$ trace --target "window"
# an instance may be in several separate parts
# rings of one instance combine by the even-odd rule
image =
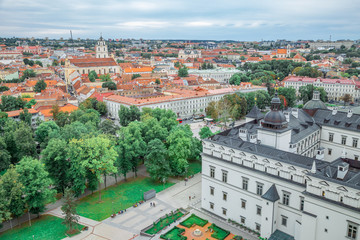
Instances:
[[[242,187],[244,190],[248,190],[248,179],[247,178],[243,178],[242,183]]]
[[[359,160],[359,156],[358,155],[354,155],[354,160],[358,161]]]
[[[348,223],[348,227],[347,236],[348,237],[351,239],[356,239],[357,235],[357,228],[358,226],[353,223]]]
[[[344,145],[346,145],[346,141],[347,137],[346,136],[342,136],[341,144]]]
[[[332,153],[332,149],[328,149],[328,155],[331,155]]]
[[[222,209],[223,216],[224,214],[226,217],[227,211],[227,209],[223,208]]]
[[[246,207],[246,200],[241,200],[241,207],[245,209]]]
[[[353,141],[352,146],[356,148],[357,148],[358,143],[358,139],[357,138],[353,138]]]
[[[261,214],[262,208],[259,206],[257,206],[256,214],[261,216]]]
[[[245,222],[246,218],[241,216],[240,219],[241,224],[245,224]]]
[[[227,173],[228,172],[224,171],[222,173],[222,181],[226,183],[227,183]]]
[[[333,135],[333,133],[329,133],[329,142],[333,142],[334,133]]]
[[[215,167],[210,167],[210,176],[211,178],[215,178]]]
[[[226,201],[227,201],[227,193],[225,192],[223,192],[223,200]]]
[[[300,210],[303,211],[304,209],[304,197],[300,197]]]
[[[288,206],[289,204],[290,197],[290,193],[286,192],[283,192],[283,201],[282,202],[283,204]]]
[[[284,216],[282,216],[282,219],[281,224],[286,227],[287,225],[287,220],[288,218]]]
[[[262,195],[263,189],[263,184],[258,183],[257,186],[257,192],[255,192],[259,195]]]
[[[210,195],[214,195],[214,187],[210,187]]]
[[[258,232],[262,231],[261,230],[261,225],[257,223],[255,223],[256,227],[255,230]]]

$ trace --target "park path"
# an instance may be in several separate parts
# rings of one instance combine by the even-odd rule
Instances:
[[[29,217],[28,214],[24,214],[17,219],[12,220],[11,222],[9,221],[3,223],[3,226],[4,227],[0,228],[0,233],[25,222],[29,221]],[[50,211],[62,206],[63,202],[63,198],[53,203],[48,204],[46,207],[45,212],[41,215],[46,214]],[[107,176],[106,179],[106,186],[108,187],[113,185],[117,183],[115,177],[111,176]],[[145,165],[140,165],[138,169],[138,176],[149,176],[147,172],[146,173],[146,169]],[[78,199],[82,198],[91,194],[92,194],[92,192],[86,189],[84,193],[78,197]],[[37,218],[39,216],[36,214],[30,214],[30,218],[33,219]],[[122,176],[118,176],[117,178],[117,182],[123,181],[124,177]],[[127,174],[127,178],[133,178],[134,174],[131,172]],[[101,189],[105,189],[105,180],[101,185]]]
[[[161,217],[168,213],[181,207],[206,219],[210,222],[230,231],[234,234],[243,236],[250,240],[256,240],[256,237],[233,226],[216,216],[208,212],[201,209],[201,174],[197,174],[186,182],[181,180],[175,180],[176,184],[157,194],[155,198],[143,204],[136,208],[131,207],[124,213],[113,218],[110,217],[102,221],[95,221],[91,219],[80,216],[79,223],[90,228],[86,231],[83,231],[79,234],[70,238],[64,238],[67,240],[110,240],[121,239],[148,240],[149,238],[138,235],[142,229],[148,226]],[[50,214],[62,218],[64,217],[60,206],[54,209],[50,210],[45,214]],[[160,239],[160,235],[179,223],[173,223],[169,228],[156,235],[153,240]],[[150,202],[155,203],[156,207],[151,207]]]

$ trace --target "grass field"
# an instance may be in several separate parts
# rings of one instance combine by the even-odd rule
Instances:
[[[63,219],[54,216],[48,215],[43,215],[38,219],[32,220],[32,226],[30,227],[28,222],[23,223],[21,226],[16,227],[1,234],[0,235],[0,240],[34,240],[32,239],[41,240],[49,240],[47,239],[55,240],[62,239],[68,237],[65,234],[66,230],[66,226],[62,224]],[[77,229],[82,230],[83,226],[79,224]]]
[[[188,238],[180,234],[186,230],[179,228],[175,226],[174,228],[169,231],[165,234],[160,236],[160,238],[164,239],[179,240],[185,240]]]
[[[185,227],[189,228],[194,224],[195,224],[202,227],[206,225],[208,222],[208,221],[203,219],[199,217],[194,214],[191,215],[191,216],[179,224]]]
[[[210,236],[216,239],[223,240],[230,234],[230,232],[223,229],[219,227],[214,224],[213,224],[208,228],[212,228],[214,231],[214,233]]]
[[[173,215],[169,214],[168,215],[168,216],[162,219],[154,226],[148,230],[147,229],[146,233],[151,234],[155,234],[161,230],[165,227],[171,224],[178,219],[184,215],[182,212],[178,212]]]
[[[201,172],[201,166],[202,168],[201,161],[191,161],[190,163],[189,161],[188,176],[196,174],[200,172]]]
[[[151,189],[155,189],[157,193],[175,184],[168,182],[164,184],[154,182],[151,178],[139,177],[135,179],[133,178],[128,179],[127,182],[122,181],[116,185],[109,187],[106,189],[101,191],[101,196],[102,202],[98,203],[99,197],[98,191],[91,195],[87,196],[83,198],[78,201],[77,211],[79,215],[89,218],[94,220],[101,221],[111,216],[112,213],[131,207],[134,203],[139,201],[143,199],[143,193]]]

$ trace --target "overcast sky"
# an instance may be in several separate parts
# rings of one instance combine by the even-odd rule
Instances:
[[[321,39],[328,40],[331,34],[333,40],[342,39],[360,39],[360,0],[245,0],[141,0],[73,0],[69,1],[57,0],[0,0],[0,37],[33,37],[68,38],[70,29],[72,30],[74,38],[98,38],[101,31],[104,38],[176,39],[243,40],[266,40],[287,39],[291,40],[306,39]]]

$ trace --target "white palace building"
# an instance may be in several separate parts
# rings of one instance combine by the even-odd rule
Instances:
[[[231,219],[259,232],[261,236],[270,240],[280,239],[287,240],[323,240],[360,239],[360,164],[359,160],[360,115],[329,110],[319,99],[319,92],[314,92],[314,98],[301,109],[294,109],[284,112],[279,109],[281,103],[277,95],[272,99],[271,110],[264,116],[255,106],[248,115],[246,123],[203,140],[202,175],[202,208],[225,219]]]

